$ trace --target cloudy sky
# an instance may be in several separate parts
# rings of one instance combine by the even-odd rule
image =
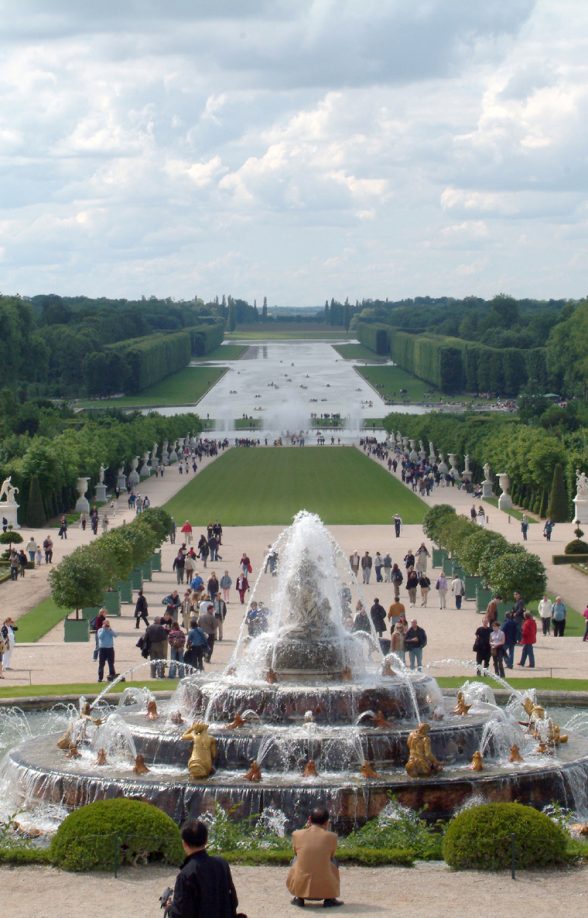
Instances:
[[[588,2],[582,0],[150,0],[0,0],[0,286],[2,293],[125,296],[211,297],[222,293],[284,305],[314,305],[328,298],[511,293],[516,296],[579,297],[588,293]]]

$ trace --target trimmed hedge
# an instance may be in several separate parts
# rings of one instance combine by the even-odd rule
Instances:
[[[567,836],[563,829],[555,823],[546,815],[530,807],[515,803],[492,803],[473,807],[462,812],[450,821],[443,842],[443,857],[450,866],[459,869],[495,870],[508,868],[511,864],[511,836],[514,835],[516,865],[518,869],[560,865],[566,861]]]
[[[413,850],[396,848],[384,848],[350,847],[338,846],[336,854],[336,858],[339,863],[356,864],[364,866],[381,866],[385,865],[412,866],[417,855]],[[268,865],[286,866],[290,864],[293,854],[291,849],[278,850],[274,849],[251,849],[242,848],[233,850],[221,850],[219,853],[232,864],[237,864],[249,866]]]
[[[52,862],[63,869],[75,871],[90,870],[111,870],[115,864],[134,864],[139,859],[157,860],[167,864],[179,865],[183,858],[183,851],[179,829],[171,818],[153,805],[140,801],[123,798],[97,801],[72,812],[63,822],[51,842],[50,855]]]

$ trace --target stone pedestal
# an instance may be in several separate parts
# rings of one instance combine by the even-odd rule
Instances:
[[[510,481],[507,473],[499,473],[498,478],[500,487],[502,492],[499,498],[498,505],[500,510],[507,511],[513,507],[511,496],[507,493],[510,486]]]
[[[19,506],[14,499],[11,501],[0,501],[0,522],[4,517],[7,521],[7,525],[14,530],[16,530],[20,528],[18,521],[18,512]]]
[[[95,487],[95,498],[96,502],[102,503],[106,502],[107,496],[107,490],[105,484],[100,481]]]
[[[126,477],[123,471],[119,470],[119,473],[117,479],[117,485],[118,489],[121,493],[127,491],[127,482]]]
[[[494,496],[493,491],[493,484],[491,480],[486,480],[482,482],[482,498],[485,499],[491,498]]]
[[[135,457],[131,463],[131,470],[128,477],[128,486],[130,490],[138,486],[140,482],[140,478],[137,470],[138,462],[138,457]]]
[[[588,498],[576,496],[574,500],[575,509],[574,514],[574,520],[577,520],[581,525],[585,524],[588,525]]]
[[[88,500],[85,496],[88,487],[89,477],[79,477],[76,484],[79,496],[75,505],[75,510],[80,513],[89,513],[90,507]]]

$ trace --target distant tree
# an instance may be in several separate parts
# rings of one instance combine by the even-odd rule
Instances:
[[[262,313],[262,317],[263,321],[267,320],[268,314],[267,299],[268,298],[264,296],[263,300]]]
[[[565,481],[561,463],[558,463],[554,466],[553,477],[547,510],[547,516],[555,522],[565,522],[569,519],[568,500]]]

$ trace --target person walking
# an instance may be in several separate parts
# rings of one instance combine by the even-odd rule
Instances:
[[[16,643],[15,633],[19,629],[10,615],[4,621],[0,631],[0,639],[4,642],[5,648],[3,654],[3,665],[4,671],[12,669],[11,664],[11,656]]]
[[[538,611],[542,626],[542,632],[545,637],[551,633],[551,622],[552,618],[553,604],[546,594],[545,594],[538,604]]]
[[[187,545],[191,545],[193,536],[193,529],[189,521],[187,519],[182,526],[180,530],[185,541]],[[174,542],[175,540],[175,526],[173,527],[174,535]]]
[[[245,593],[249,591],[249,583],[247,578],[245,574],[240,573],[236,581],[236,588],[240,598],[240,603],[243,605],[245,601]]]
[[[144,621],[146,628],[149,624],[148,617],[148,603],[142,589],[139,589],[134,614],[136,624],[135,626],[138,630],[140,626],[140,620]]]
[[[567,609],[560,596],[557,596],[553,605],[552,613],[553,629],[554,637],[563,637],[565,632],[566,619]]]
[[[413,672],[416,669],[422,672],[422,656],[423,650],[427,644],[427,635],[423,628],[419,627],[416,619],[413,619],[405,635],[405,646],[408,651],[410,668]]]
[[[192,666],[199,671],[203,671],[203,657],[208,651],[208,638],[204,631],[198,627],[197,621],[194,617],[190,622],[189,629],[187,636],[187,649],[184,654],[184,662]]]
[[[370,615],[373,626],[378,636],[383,653],[388,652],[390,646],[387,646],[387,650],[382,644],[382,637],[386,630],[386,609],[382,606],[378,597],[376,597],[372,606],[370,609]],[[386,639],[386,645],[390,645]]]
[[[357,578],[359,570],[361,559],[359,553],[356,549],[350,556],[349,559],[350,566],[356,578]]]
[[[524,513],[521,518],[521,530],[524,542],[528,540],[528,532],[529,524],[528,517]]]
[[[405,664],[405,624],[404,620],[399,620],[391,627],[391,651],[398,656],[402,663]]]
[[[511,611],[507,613],[501,629],[505,635],[504,648],[504,660],[508,669],[513,669],[514,663],[514,657],[515,647],[517,643],[518,631],[517,625],[514,619],[514,613]]]
[[[398,513],[396,513],[393,518],[393,522],[395,533],[397,539],[400,535],[402,523],[402,519]]]
[[[371,572],[373,561],[367,549],[365,553],[361,558],[362,578],[365,585],[369,584],[371,576]]]
[[[439,598],[439,606],[441,610],[446,609],[446,598],[448,590],[448,582],[443,572],[441,572],[436,582],[436,588],[438,592]]]
[[[316,807],[311,813],[305,828],[292,832],[292,844],[295,856],[287,876],[286,885],[293,897],[291,904],[301,907],[305,907],[305,899],[316,900],[323,899],[323,907],[334,907],[344,905],[337,897],[340,893],[340,885],[339,870],[335,860],[337,844],[337,835],[329,830],[330,815],[324,807]]]
[[[181,830],[181,839],[186,857],[182,864],[174,886],[173,898],[166,903],[168,918],[196,918],[201,915],[205,918],[235,918],[237,914],[238,900],[229,865],[223,858],[209,855],[206,850],[208,838],[208,829],[205,823],[198,820],[184,823]]]
[[[390,553],[386,553],[383,559],[384,581],[389,583],[391,581],[392,561]]]
[[[536,641],[537,625],[531,613],[527,611],[524,614],[521,639],[522,651],[521,659],[517,665],[523,667],[528,658],[530,668],[535,668],[534,645]]]
[[[232,586],[232,579],[229,574],[228,570],[225,571],[219,582],[219,585],[222,591],[224,603],[229,603],[229,598],[230,590]]]
[[[426,573],[430,554],[424,543],[421,543],[415,554],[416,561],[415,566],[417,573]]]
[[[208,601],[205,611],[201,611],[198,620],[198,625],[207,636],[208,648],[205,654],[206,662],[210,663],[216,637],[217,627],[218,627],[216,618],[214,614],[214,607],[212,603]]]
[[[207,590],[211,601],[214,602],[220,588],[219,582],[215,572],[213,571],[210,576],[207,582]]]
[[[430,591],[431,583],[430,579],[426,573],[422,573],[419,580],[421,595],[421,607],[427,607],[428,596]]]
[[[152,679],[164,678],[167,655],[168,644],[167,640],[169,631],[162,622],[161,617],[155,617],[154,622],[147,628],[144,636],[149,657],[151,663],[150,670]]]
[[[404,578],[402,572],[399,567],[397,563],[394,563],[392,569],[391,576],[391,580],[393,585],[394,591],[394,597],[397,602],[399,600],[400,592],[400,588]]]
[[[409,597],[409,603],[412,608],[416,605],[417,591],[419,583],[419,578],[417,573],[414,569],[410,569],[407,574],[406,587]]]
[[[492,630],[489,638],[490,650],[493,662],[495,674],[503,678],[505,677],[504,663],[506,636],[498,621],[493,621]]]
[[[373,564],[375,572],[377,582],[383,582],[382,572],[383,560],[379,551],[377,551],[374,558]]]
[[[117,674],[115,670],[115,660],[114,639],[119,635],[111,628],[109,620],[105,619],[101,627],[97,633],[98,651],[98,682],[102,682],[103,680],[105,666],[107,663],[109,672],[107,680],[111,682],[116,678]]]
[[[170,661],[168,676],[171,679],[175,678],[177,673],[179,677],[183,676],[184,649],[186,642],[186,636],[180,627],[178,622],[174,621],[168,634],[169,655]]]
[[[456,575],[451,582],[451,590],[454,596],[455,606],[457,610],[460,610],[462,605],[462,600],[465,595],[465,584],[463,580],[460,576]]]
[[[222,598],[217,594],[213,600],[214,614],[217,625],[217,641],[223,641],[223,629],[227,611],[226,604]]]
[[[547,541],[551,541],[552,532],[555,524],[549,517],[544,524],[543,534]]]
[[[173,562],[172,568],[176,574],[177,583],[182,584],[184,580],[185,564],[185,556],[184,551],[180,548]]]
[[[486,618],[484,618],[481,625],[476,629],[473,649],[476,654],[477,674],[484,676],[489,667],[491,652],[491,638],[492,630]],[[480,668],[483,667],[485,671]]]
[[[583,612],[582,615],[585,619],[586,624],[585,627],[585,632],[583,638],[583,642],[584,642],[588,641],[588,605],[587,603],[586,607]]]

